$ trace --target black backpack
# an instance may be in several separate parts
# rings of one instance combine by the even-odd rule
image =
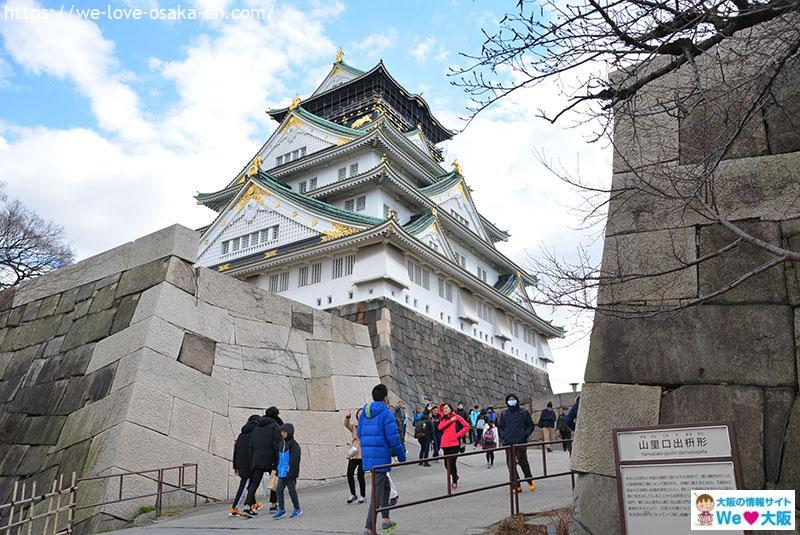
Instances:
[[[427,437],[428,433],[428,421],[423,419],[419,421],[415,427],[415,431],[414,435],[416,439],[421,440]]]

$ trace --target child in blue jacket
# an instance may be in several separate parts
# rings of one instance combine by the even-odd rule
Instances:
[[[299,474],[301,455],[301,449],[294,437],[294,428],[292,424],[286,423],[280,426],[280,432],[283,439],[278,455],[277,475],[278,481],[276,492],[278,500],[278,509],[272,519],[280,519],[286,515],[284,497],[284,490],[288,488],[289,493],[294,509],[289,517],[296,518],[302,514],[296,488],[296,484]]]

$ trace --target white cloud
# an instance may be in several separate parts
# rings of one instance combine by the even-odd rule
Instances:
[[[434,37],[428,37],[424,40],[416,43],[409,51],[411,55],[415,58],[417,62],[423,64],[430,60],[438,63],[446,60],[450,54]]]
[[[26,128],[0,123],[0,139],[8,140],[5,148],[0,144],[0,175],[8,184],[8,192],[47,217],[65,226],[80,259],[177,221],[192,228],[207,224],[212,213],[194,203],[195,191],[213,191],[239,170],[259,147],[273,125],[263,110],[289,101],[290,95],[285,86],[286,77],[304,70],[315,57],[335,54],[335,47],[325,35],[323,14],[332,12],[330,7],[321,8],[309,15],[289,6],[271,11],[265,20],[232,20],[210,28],[188,45],[181,60],[149,59],[150,76],[159,76],[174,84],[179,100],[162,118],[144,118],[138,110],[138,99],[114,55],[114,47],[92,22],[73,19],[59,20],[64,29],[46,25],[51,35],[40,29],[4,25],[0,27],[14,60],[28,70],[73,81],[91,101],[98,121],[109,133],[80,129]],[[128,135],[132,124],[149,134],[137,136]],[[41,38],[38,42],[26,30]]]
[[[104,38],[95,23],[66,14],[57,13],[43,18],[9,17],[0,20],[0,33],[4,38],[6,49],[14,60],[25,69],[36,74],[47,74],[73,82],[81,92],[90,100],[94,114],[101,128],[130,139],[144,139],[152,135],[152,130],[140,113],[138,95],[125,83],[132,75],[121,70],[114,57],[114,43]],[[39,9],[40,5],[32,0],[12,0],[5,5],[8,9],[21,11]]]
[[[351,45],[353,50],[363,52],[369,58],[374,58],[379,56],[386,50],[393,47],[396,43],[397,29],[392,27],[384,32],[370,34],[362,40]]]

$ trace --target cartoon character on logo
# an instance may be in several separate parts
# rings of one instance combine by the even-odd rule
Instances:
[[[708,494],[701,494],[696,499],[696,508],[701,512],[698,516],[698,521],[701,525],[705,526],[713,524],[713,516],[710,511],[715,507],[714,498]]]

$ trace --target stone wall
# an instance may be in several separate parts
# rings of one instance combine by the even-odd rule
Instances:
[[[547,373],[502,352],[430,319],[389,299],[382,298],[377,300],[338,307],[333,313],[368,327],[379,375],[391,391],[409,404],[422,404],[426,401],[442,401],[491,404],[504,399],[507,393],[514,392],[525,397],[552,393]]]
[[[199,463],[199,492],[210,498],[229,499],[239,481],[231,470],[232,443],[248,416],[275,404],[284,420],[295,424],[297,438],[304,450],[301,484],[323,483],[344,476],[347,433],[337,410],[363,405],[378,378],[367,329],[204,268],[194,269],[198,235],[189,229],[174,226],[0,293],[0,502],[5,504],[15,481],[36,482],[39,489],[48,488],[59,474],[89,476]],[[131,502],[79,514],[83,533],[98,529],[100,524],[128,519],[143,502]],[[116,483],[79,485],[79,504],[96,503],[116,492]],[[153,481],[126,479],[126,496],[155,492]]]
[[[576,533],[606,534],[620,532],[610,429],[648,425],[724,421],[734,421],[745,488],[800,488],[800,402],[798,398],[798,362],[800,358],[800,294],[796,264],[780,263],[700,305],[647,317],[623,318],[611,313],[595,315],[571,468],[581,473],[575,487]],[[658,81],[636,98],[633,108],[617,110],[613,188],[603,256],[603,271],[613,278],[600,292],[600,304],[635,305],[652,310],[668,310],[681,303],[711,294],[774,258],[762,248],[736,241],[736,235],[676,200],[630,188],[647,181],[657,185],[691,186],[695,165],[713,157],[730,126],[723,118],[739,117],[740,97],[760,84],[745,77],[757,67],[770,64],[782,45],[764,27],[749,33],[747,46],[761,53],[737,54],[738,40],[698,60],[699,77],[710,88],[714,113],[702,105],[672,114],[668,105],[693,84],[693,73],[681,71]],[[764,242],[800,250],[800,128],[785,115],[800,107],[800,68],[790,61],[771,93],[781,106],[766,106],[742,127],[740,137],[725,156],[713,176],[717,191],[714,201],[725,217]],[[663,272],[659,277],[622,281],[627,274]],[[722,249],[728,250],[699,263],[695,261]],[[648,113],[636,114],[636,105],[648,107]],[[724,65],[713,67],[720,56]]]

